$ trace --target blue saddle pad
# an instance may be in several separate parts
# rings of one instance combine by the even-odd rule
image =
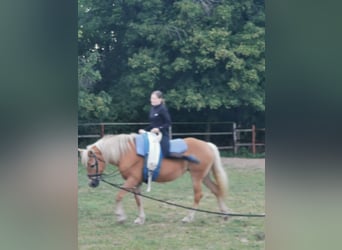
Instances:
[[[179,138],[180,139],[174,139],[170,141],[170,155],[182,155],[186,150],[187,152],[188,147],[184,140]],[[145,157],[148,152],[148,144],[147,135],[143,134],[136,136],[136,151],[138,155]],[[147,141],[147,143],[146,144],[145,137]]]
[[[183,155],[184,152],[188,150],[188,147],[184,140],[185,139],[174,139],[170,141],[170,155],[179,155],[179,156]]]

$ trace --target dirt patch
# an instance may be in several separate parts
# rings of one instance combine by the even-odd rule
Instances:
[[[221,158],[223,166],[224,165],[227,166],[234,168],[247,168],[252,169],[250,168],[259,169],[264,169],[265,167],[265,160],[264,158],[256,159],[238,158],[223,157]]]

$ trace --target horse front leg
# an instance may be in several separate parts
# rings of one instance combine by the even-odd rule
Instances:
[[[117,195],[116,200],[116,206],[115,213],[117,217],[117,221],[120,223],[123,223],[126,219],[127,218],[122,205],[122,201],[123,197],[127,191],[123,190],[120,190]]]
[[[143,206],[142,197],[140,195],[141,189],[141,185],[140,185],[135,189],[135,193],[134,195],[138,209],[139,213],[138,217],[134,220],[135,225],[136,224],[140,224],[140,225],[144,224],[145,220],[145,215]]]
[[[120,190],[117,195],[116,200],[116,204],[115,213],[117,217],[117,221],[120,223],[122,223],[125,221],[127,217],[123,208],[122,201],[123,198],[125,194],[129,191],[134,189],[134,188],[137,184],[135,180],[131,179],[127,179],[122,187],[123,189]]]

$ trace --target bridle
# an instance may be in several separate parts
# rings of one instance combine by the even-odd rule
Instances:
[[[90,168],[94,168],[94,166],[96,171],[95,174],[88,174],[88,177],[92,180],[99,180],[99,178],[100,178],[102,174],[99,173],[98,168],[98,161],[100,161],[104,163],[105,163],[105,161],[101,159],[98,158],[94,152],[91,156],[88,157],[93,158],[95,159],[95,163],[94,164],[90,166]]]

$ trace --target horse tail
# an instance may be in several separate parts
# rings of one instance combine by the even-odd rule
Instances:
[[[207,142],[207,143],[210,147],[212,150],[214,154],[214,161],[212,167],[212,171],[215,179],[218,186],[219,194],[220,197],[224,197],[224,196],[228,190],[228,177],[222,165],[220,154],[220,153],[217,147],[213,143]]]

